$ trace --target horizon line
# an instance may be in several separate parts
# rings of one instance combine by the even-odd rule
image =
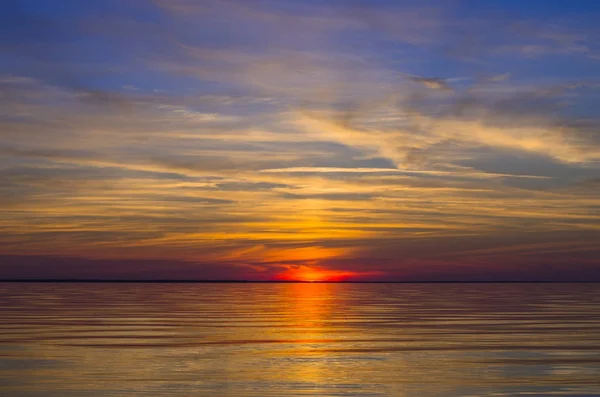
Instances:
[[[501,284],[518,283],[600,283],[600,280],[403,280],[376,280],[372,281],[366,280],[362,281],[356,280],[328,281],[324,280],[320,281],[292,280],[249,280],[227,279],[217,279],[213,280],[195,279],[191,280],[183,279],[76,279],[72,278],[66,279],[37,279],[0,279],[0,283],[106,283],[187,283],[191,284],[196,283],[229,283],[233,284],[244,283],[279,284],[301,283],[312,284],[462,284],[475,284],[479,283],[484,284],[497,283]]]

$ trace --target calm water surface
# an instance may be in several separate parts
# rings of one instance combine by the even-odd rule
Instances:
[[[588,284],[128,284],[5,284],[0,284],[0,395],[12,397],[28,396],[283,396],[600,396],[600,285]]]

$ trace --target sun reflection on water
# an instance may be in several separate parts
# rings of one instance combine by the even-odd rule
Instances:
[[[600,364],[599,355],[600,325],[597,314],[600,306],[600,289],[595,285],[406,285],[318,283],[282,283],[276,284],[38,285],[0,285],[0,350],[0,395],[26,395],[51,397],[112,395],[261,397],[274,396],[433,396],[552,395],[599,395]]]

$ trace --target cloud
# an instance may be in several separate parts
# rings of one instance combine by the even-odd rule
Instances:
[[[4,16],[2,45],[8,55],[0,74],[0,243],[3,252],[20,258],[33,251],[46,258],[79,258],[87,270],[73,274],[97,274],[93,267],[102,262],[119,273],[118,260],[129,261],[123,274],[169,275],[168,260],[177,261],[173,274],[269,278],[296,269],[315,269],[343,277],[447,277],[465,272],[480,275],[488,268],[502,275],[501,264],[513,258],[520,264],[546,260],[566,267],[575,260],[591,264],[589,245],[598,231],[596,175],[600,159],[600,138],[595,107],[598,83],[592,63],[594,30],[587,39],[574,27],[543,25],[532,34],[500,17],[493,21],[476,11],[466,18],[454,5],[424,7],[419,5],[315,4],[293,2],[195,1],[136,2],[125,8],[117,1],[99,9],[76,3],[67,19],[43,11],[36,17],[24,9],[11,9]],[[538,56],[551,48],[566,61],[551,67],[521,50]],[[76,265],[63,267],[54,259],[48,265],[68,274]],[[552,254],[572,254],[575,259],[552,259]],[[158,259],[146,268],[139,259]],[[45,275],[42,263],[31,267]]]
[[[443,157],[454,154],[473,156],[480,147],[490,147],[500,151],[528,152],[548,157],[567,164],[592,164],[600,159],[600,152],[594,142],[577,128],[555,124],[539,119],[496,116],[492,112],[490,116],[454,117],[436,116],[400,110],[398,112],[400,123],[396,129],[390,130],[384,123],[378,128],[371,123],[348,125],[335,120],[335,116],[328,113],[300,115],[293,121],[315,136],[333,140],[391,160],[400,168],[419,168],[436,160],[443,161]],[[417,164],[412,159],[411,154],[417,148],[422,154]]]
[[[275,173],[378,173],[397,172],[401,170],[392,168],[346,168],[324,167],[291,167],[293,168],[269,169],[260,170],[260,172]]]
[[[421,84],[428,88],[443,91],[452,91],[452,89],[445,80],[440,78],[435,77],[425,78],[427,77],[410,76],[410,80]]]
[[[600,152],[595,148],[591,148],[582,136],[578,136],[576,131],[561,126],[546,125],[542,122],[538,125],[532,125],[525,122],[521,124],[513,123],[505,125],[495,125],[486,123],[482,120],[456,119],[447,118],[441,119],[435,119],[424,117],[419,120],[420,128],[427,128],[432,134],[444,139],[456,139],[467,144],[484,145],[504,149],[531,152],[544,155],[566,163],[586,163],[600,160]]]
[[[388,168],[345,168],[323,167],[291,167],[293,168],[271,169],[260,170],[259,172],[276,173],[388,173],[423,174],[452,177],[455,176],[466,178],[494,178],[507,177],[522,178],[545,179],[549,177],[530,175],[520,175],[493,173],[478,172],[464,168],[462,172],[458,171],[434,170],[412,170]]]
[[[496,75],[489,78],[489,81],[494,82],[499,82],[504,81],[510,78],[512,74],[508,73],[503,73],[505,74]]]

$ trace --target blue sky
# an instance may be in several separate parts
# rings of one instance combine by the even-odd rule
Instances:
[[[337,279],[600,279],[598,243],[600,230],[599,191],[600,137],[597,110],[600,83],[599,6],[595,1],[245,1],[142,0],[136,1],[4,1],[0,14],[0,172],[5,183],[0,189],[0,242],[6,265],[0,267],[1,277],[171,277],[272,279],[321,275]]]

